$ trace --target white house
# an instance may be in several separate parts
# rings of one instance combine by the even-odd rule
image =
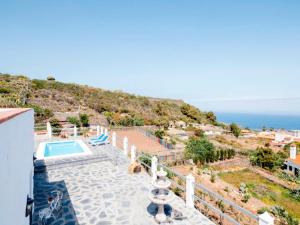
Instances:
[[[295,138],[300,138],[300,130],[292,130],[291,133],[292,131],[292,136],[297,137]]]
[[[297,155],[297,149],[296,145],[292,144],[290,147],[290,156],[285,162],[286,167],[287,171],[292,172],[294,175],[299,176],[300,174],[300,155]]]
[[[34,113],[32,109],[6,109],[0,108],[0,181],[1,189],[0,224],[3,225],[26,225],[30,224],[30,206],[32,205],[33,187],[33,163],[34,141]]]

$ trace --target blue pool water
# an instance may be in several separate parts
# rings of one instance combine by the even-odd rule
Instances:
[[[84,152],[84,151],[80,145],[80,144],[74,141],[70,141],[66,142],[63,142],[47,143],[45,147],[44,156],[45,157],[57,156],[71,154],[80,153]]]

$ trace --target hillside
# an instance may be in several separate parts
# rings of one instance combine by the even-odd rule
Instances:
[[[30,79],[24,76],[16,76],[0,73],[0,107],[33,107],[36,113],[35,117],[37,122],[45,121],[52,117],[58,112],[75,112],[88,114],[92,122],[98,122],[102,123],[106,118],[109,123],[113,125],[122,125],[126,126],[135,125],[155,125],[166,126],[171,121],[182,120],[186,122],[211,123],[215,123],[216,118],[213,113],[202,112],[196,108],[179,100],[163,99],[139,96],[134,95],[118,91],[110,91],[78,84],[68,83],[64,83],[53,80],[42,80]]]

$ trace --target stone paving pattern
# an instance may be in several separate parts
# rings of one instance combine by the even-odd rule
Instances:
[[[63,207],[60,215],[56,215],[57,219],[51,219],[48,224],[55,225],[71,225],[75,224],[88,225],[126,225],[146,225],[157,224],[154,219],[156,211],[156,205],[152,204],[148,198],[149,193],[151,189],[151,179],[147,173],[131,174],[127,172],[129,161],[120,150],[114,148],[110,145],[89,148],[97,155],[103,155],[104,160],[97,162],[88,162],[85,164],[68,163],[65,167],[60,166],[56,168],[53,164],[49,170],[45,173],[35,173],[35,180],[34,194],[35,204],[35,212],[33,218],[33,225],[38,225],[38,211],[47,206],[47,197],[52,190],[59,190],[63,191],[64,195],[62,202]],[[209,225],[213,224],[210,220],[194,209],[187,209],[183,200],[177,197],[169,205],[180,212],[188,218],[181,221],[173,220],[171,224],[182,225],[188,224],[197,225],[205,224]]]

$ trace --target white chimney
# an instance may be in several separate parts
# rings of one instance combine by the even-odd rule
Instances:
[[[297,150],[296,145],[292,144],[290,147],[290,158],[292,159],[296,159],[296,154]]]

